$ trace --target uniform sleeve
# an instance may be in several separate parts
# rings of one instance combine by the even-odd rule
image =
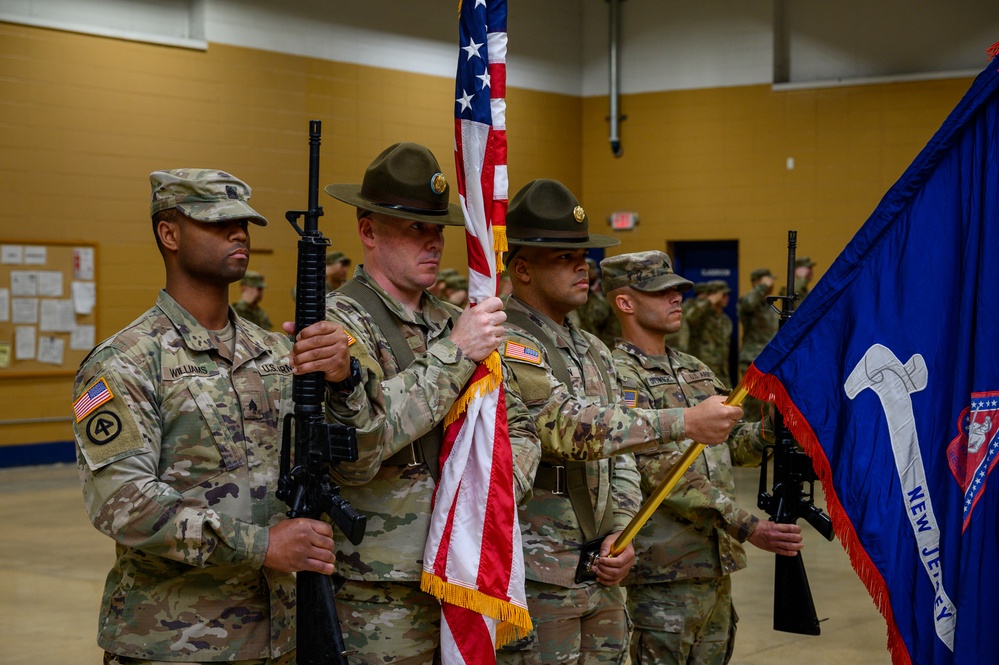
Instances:
[[[735,497],[729,496],[717,488],[700,472],[691,467],[686,470],[664,502],[678,515],[693,522],[701,521],[704,512],[710,513],[714,521],[740,542],[744,542],[752,532],[758,519],[735,504]],[[644,496],[649,496],[656,490],[676,464],[689,442],[670,442],[662,452],[636,455],[638,469],[641,476],[641,486]],[[649,407],[653,401],[653,394],[636,369],[626,362],[619,361],[615,364],[626,390],[634,389],[636,393],[635,401],[636,407]],[[738,425],[739,430],[751,429],[751,424]],[[728,442],[731,449],[734,439],[739,437],[738,431]],[[739,438],[738,447],[745,445],[744,438]],[[722,386],[714,378],[716,391]]]
[[[345,399],[330,395],[327,404],[331,417],[338,422],[356,428],[359,459],[354,462],[340,462],[332,473],[338,482],[348,485],[361,485],[370,481],[386,459],[428,432],[443,419],[477,365],[465,356],[455,344],[447,339],[438,340],[425,353],[418,355],[409,367],[387,379],[378,352],[378,332],[361,317],[347,315],[339,308],[327,308],[327,318],[342,324],[356,341],[351,344],[351,354],[359,359],[361,367],[361,382]]]
[[[764,306],[770,306],[765,302],[767,287],[763,282],[760,282],[742,297],[739,302],[737,308],[739,317],[742,318],[757,311]]]
[[[78,373],[74,393],[77,398],[102,380],[112,397],[74,423],[79,468],[87,511],[94,526],[121,545],[197,567],[237,563],[261,567],[269,544],[267,527],[241,521],[213,510],[203,497],[181,493],[158,473],[162,439],[161,417],[155,390],[147,369],[120,349],[105,347],[88,358]]]
[[[625,453],[657,449],[666,441],[684,439],[683,409],[644,410],[628,408],[623,402],[602,405],[577,398],[554,377],[546,361],[528,362],[513,359],[505,352],[504,361],[508,366],[511,379],[507,385],[511,398],[523,404],[533,421],[540,440],[542,451],[566,459],[581,461],[602,459]],[[507,335],[516,342],[537,350],[541,346],[528,336]]]
[[[512,448],[515,498],[519,506],[529,501],[533,494],[533,484],[541,456],[541,447],[534,421],[523,402],[510,391],[509,387],[512,377],[508,367],[503,365],[505,402],[509,437]]]

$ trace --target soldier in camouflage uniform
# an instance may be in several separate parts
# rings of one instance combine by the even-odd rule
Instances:
[[[344,252],[336,251],[326,253],[326,293],[340,288],[347,279],[347,272],[350,268],[350,260]]]
[[[619,581],[635,561],[631,545],[616,557],[607,556],[614,541],[636,512],[641,499],[633,451],[661,448],[663,441],[697,436],[707,443],[722,442],[743,411],[723,405],[720,397],[692,409],[632,410],[620,403],[620,394],[609,350],[594,336],[578,329],[566,316],[586,300],[588,291],[586,248],[617,245],[614,238],[589,233],[586,214],[572,193],[556,180],[533,180],[512,199],[506,221],[511,250],[505,259],[513,284],[513,294],[507,304],[507,341],[502,348],[507,393],[526,405],[542,445],[542,461],[534,481],[534,496],[519,512],[524,551],[528,606],[536,629],[526,637],[497,651],[500,663],[620,663],[626,660],[630,626]],[[575,584],[574,575],[583,542],[602,537],[602,556],[593,568],[598,580]],[[513,427],[519,415],[511,412],[509,421]]]
[[[800,256],[795,259],[794,279],[795,293],[799,296],[795,306],[799,306],[801,302],[810,291],[810,283],[813,276],[813,269],[816,264],[809,256]],[[786,295],[786,286],[782,286],[780,290],[780,296]]]
[[[570,320],[576,325],[583,330],[597,336],[604,344],[610,346],[620,334],[620,326],[605,298],[601,288],[599,274],[599,268],[594,260],[588,257],[586,261],[589,268],[589,293],[586,303],[569,314]]]
[[[778,314],[765,299],[773,292],[774,281],[771,271],[763,267],[751,272],[752,289],[739,299],[738,314],[743,330],[742,342],[739,354],[739,377],[743,376],[751,364],[778,331]],[[743,403],[747,421],[756,422],[762,418],[762,402],[754,397],[748,395]]]
[[[731,337],[733,329],[733,323],[724,310],[728,303],[731,290],[723,280],[710,280],[705,287],[705,296],[702,300],[696,298],[688,313],[690,329],[689,353],[699,359],[710,368],[721,383],[730,389],[732,384],[728,367],[731,348]]]
[[[356,652],[351,661],[369,663],[430,663],[439,658],[440,602],[420,589],[444,417],[479,362],[497,347],[503,337],[501,300],[490,298],[464,312],[425,291],[435,282],[444,241],[444,225],[463,226],[461,208],[448,202],[449,188],[434,155],[423,146],[405,142],[388,148],[371,163],[361,185],[328,185],[328,194],[356,207],[364,259],[351,280],[327,298],[327,318],[342,323],[352,338],[350,350],[358,371],[358,386],[328,401],[333,418],[357,428],[359,460],[339,463],[334,473],[344,497],[368,519],[366,535],[358,547],[346,542],[339,546],[338,574],[347,580],[336,599],[347,648]],[[528,493],[540,453],[532,422],[508,399],[507,412],[521,424],[510,426],[517,500]]]
[[[129,665],[175,661],[196,662],[290,663],[294,661],[295,571],[308,570],[330,575],[334,568],[332,529],[323,521],[284,518],[285,506],[275,498],[282,416],[291,411],[291,371],[322,371],[331,382],[344,379],[349,371],[347,338],[341,329],[323,320],[302,332],[293,350],[287,336],[247,325],[227,306],[228,286],[243,276],[249,257],[248,223],[267,224],[247,203],[251,189],[235,177],[217,170],[181,169],[151,173],[153,228],[166,269],[166,286],[153,307],[127,327],[95,348],[82,362],[75,381],[74,426],[85,505],[95,527],[116,541],[116,563],[106,578],[97,643],[106,650],[105,663]]]
[[[730,574],[746,566],[745,554],[740,544],[746,540],[767,551],[792,555],[801,549],[800,526],[759,520],[735,504],[732,464],[758,466],[765,438],[762,423],[737,425],[725,445],[706,448],[635,538],[636,564],[623,582],[628,586],[628,608],[635,624],[631,645],[632,665],[724,663],[730,658],[737,617],[732,607]],[[612,352],[627,404],[640,408],[688,407],[726,391],[710,370],[692,356],[665,347],[663,335],[680,327],[682,292],[693,284],[674,273],[668,256],[660,251],[649,251],[606,258],[601,264],[607,296],[622,324],[623,335]],[[675,455],[685,450],[691,441],[683,441],[658,451],[636,454],[644,496],[655,490],[673,465]]]
[[[240,280],[241,296],[232,306],[234,311],[244,319],[253,323],[266,330],[272,330],[273,326],[269,316],[259,305],[263,295],[263,291],[266,287],[264,276],[259,272],[247,270],[245,276]]]

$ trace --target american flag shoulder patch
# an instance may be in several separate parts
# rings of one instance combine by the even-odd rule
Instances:
[[[114,396],[107,383],[106,378],[102,377],[95,382],[74,402],[73,407],[74,412],[77,422],[81,421],[101,405],[111,400]]]
[[[538,365],[542,363],[540,350],[531,346],[512,341],[507,341],[505,345],[504,356],[508,358]]]
[[[348,347],[352,345],[356,342],[356,340],[350,333],[345,330],[344,331],[344,332],[348,340]]]
[[[637,390],[626,390],[622,390],[625,403],[629,408],[635,408],[637,401]]]

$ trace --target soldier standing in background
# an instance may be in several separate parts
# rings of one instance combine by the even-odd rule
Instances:
[[[461,208],[449,202],[449,187],[435,157],[427,148],[408,142],[387,147],[369,166],[361,184],[327,185],[326,193],[356,208],[357,226],[364,256],[352,279],[327,297],[327,318],[342,323],[351,337],[355,383],[339,392],[327,392],[331,418],[356,428],[359,457],[356,462],[339,462],[332,475],[353,508],[367,517],[367,531],[360,546],[345,542],[340,549],[337,573],[345,582],[336,599],[347,650],[355,651],[359,663],[432,663],[439,657],[440,601],[420,589],[424,555],[443,436],[443,420],[477,365],[504,339],[501,299],[491,297],[464,312],[425,291],[436,282],[444,243],[444,226],[465,226]],[[506,400],[513,448],[515,496],[518,500],[529,492],[539,456],[536,434],[524,408]]]
[[[620,333],[620,327],[610,308],[602,291],[599,267],[592,258],[587,257],[586,261],[588,268],[589,291],[586,304],[569,313],[570,320],[582,329],[596,336],[607,346],[611,346],[616,338]]]
[[[628,608],[635,625],[631,643],[632,665],[726,663],[731,656],[737,619],[732,603],[730,574],[747,566],[742,543],[747,541],[767,551],[794,556],[803,546],[799,525],[762,521],[734,503],[733,465],[759,466],[765,439],[772,442],[772,428],[766,434],[762,423],[736,425],[725,445],[706,447],[635,538],[636,564],[622,583],[628,586]],[[601,263],[608,299],[621,321],[623,333],[612,354],[627,402],[639,408],[685,407],[727,392],[704,363],[689,355],[672,350],[663,344],[664,335],[680,327],[682,292],[693,284],[673,272],[669,256],[659,251],[649,251],[610,257]],[[677,456],[691,443],[684,440],[661,451],[635,453],[646,499],[662,482]]]
[[[235,312],[244,319],[253,323],[266,330],[273,330],[273,325],[267,313],[259,305],[263,296],[263,292],[266,287],[264,276],[259,272],[247,270],[244,276],[240,281],[241,296],[232,306]]]
[[[301,331],[293,348],[288,335],[266,332],[241,320],[228,306],[228,285],[242,278],[249,260],[249,223],[265,225],[267,221],[248,205],[249,185],[219,170],[179,169],[152,172],[152,226],[166,270],[166,283],[153,308],[93,350],[81,364],[75,383],[74,426],[86,508],[95,527],[116,542],[116,561],[106,580],[98,633],[106,665],[156,664],[174,661],[286,664],[295,661],[295,572],[305,570],[329,575],[334,571],[334,543],[330,524],[317,520],[285,517],[286,506],[276,496],[283,415],[291,413],[292,373],[322,372],[331,383],[348,377],[348,339],[341,328],[323,320]]]
[[[691,331],[689,352],[707,365],[723,385],[730,389],[732,385],[728,368],[731,349],[731,337],[734,323],[724,311],[728,303],[731,290],[723,280],[710,280],[705,287],[704,298],[695,300],[688,313]]]
[[[341,251],[332,251],[326,254],[326,289],[327,293],[340,287],[348,278],[348,274],[351,263],[350,259]]]
[[[507,340],[502,349],[506,393],[528,408],[522,413],[535,427],[543,453],[533,486],[533,497],[518,511],[524,548],[527,600],[535,631],[496,652],[498,662],[543,665],[562,662],[621,663],[627,658],[629,623],[619,582],[634,562],[632,545],[615,557],[607,556],[616,537],[637,511],[641,498],[632,451],[659,448],[664,440],[681,440],[688,435],[706,443],[721,443],[742,414],[741,408],[724,406],[719,396],[692,408],[651,411],[628,409],[622,402],[609,350],[596,337],[577,328],[566,316],[587,301],[589,286],[585,256],[587,248],[616,246],[617,240],[588,232],[588,218],[578,201],[564,185],[551,179],[529,182],[511,201],[506,220],[510,248],[505,258],[514,289],[507,303]],[[610,533],[602,540],[601,557],[593,568],[598,580],[576,584],[573,577],[583,542]],[[518,416],[512,413],[508,420],[513,428]]]
[[[795,291],[798,297],[795,307],[799,306],[801,302],[810,291],[810,283],[813,276],[813,269],[816,264],[809,256],[798,256],[795,261],[794,279]],[[780,294],[782,296],[786,295],[786,287],[781,287]]]
[[[739,374],[741,378],[755,359],[777,332],[779,319],[777,311],[765,300],[773,291],[774,279],[770,269],[758,268],[751,273],[752,289],[741,297],[738,304],[738,314],[742,328],[742,342],[739,354]],[[743,403],[746,421],[755,422],[761,420],[762,402],[754,397],[748,395]]]

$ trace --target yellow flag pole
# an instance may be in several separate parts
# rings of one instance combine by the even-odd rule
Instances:
[[[681,477],[705,448],[705,444],[692,442],[675,465],[617,538],[609,554],[612,558],[622,553],[659,506],[672,490]],[[728,406],[738,406],[749,393],[740,382],[725,400],[724,404]]]

